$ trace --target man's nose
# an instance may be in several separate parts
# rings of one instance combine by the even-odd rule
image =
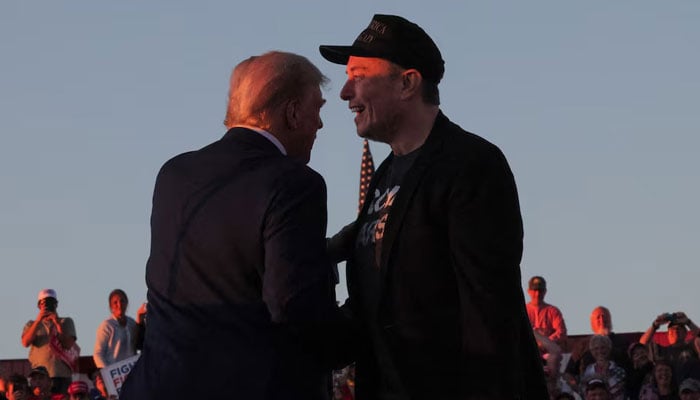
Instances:
[[[340,92],[340,97],[342,100],[346,100],[346,101],[352,98],[352,82],[351,80],[347,80],[343,86]]]

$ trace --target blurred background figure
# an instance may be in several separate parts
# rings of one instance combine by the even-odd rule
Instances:
[[[58,301],[56,291],[52,289],[44,289],[39,292],[37,305],[39,312],[35,320],[31,320],[25,325],[21,339],[24,347],[29,347],[29,358],[32,368],[39,366],[45,367],[52,382],[52,392],[57,393],[66,393],[67,388],[71,381],[71,374],[76,367],[79,356],[79,348],[76,344],[77,337],[73,320],[67,317],[60,318],[57,313]]]
[[[629,345],[629,341],[618,335],[613,332],[613,325],[610,311],[605,306],[598,306],[591,311],[590,318],[591,329],[594,335],[601,335],[606,336],[611,340],[612,346],[610,359],[627,372],[630,367],[630,361],[628,357],[627,352]],[[566,367],[566,374],[569,381],[579,376],[583,373],[583,368],[591,364],[595,361],[589,349],[590,339],[578,341],[576,346],[571,352],[571,357]]]
[[[643,385],[650,382],[652,373],[654,366],[649,356],[649,347],[638,342],[634,342],[630,344],[628,351],[628,355],[631,362],[630,367],[627,371],[626,388],[626,392],[629,399],[638,399],[640,391]]]
[[[73,381],[69,386],[67,391],[69,396],[69,400],[90,400],[88,396],[88,386],[85,382],[81,381]]]
[[[585,400],[607,400],[612,399],[610,392],[605,380],[599,377],[594,377],[585,382],[585,386],[583,391]]]
[[[96,367],[101,368],[135,355],[141,349],[146,311],[146,303],[142,304],[136,315],[136,320],[126,315],[129,302],[126,293],[120,289],[115,289],[108,295],[108,302],[111,313],[111,317],[103,321],[97,329],[93,357]]]
[[[24,400],[29,399],[30,393],[27,379],[23,376],[18,374],[14,374],[9,377],[6,382],[6,390],[5,395],[8,400]]]
[[[700,380],[700,359],[695,345],[696,343],[695,339],[700,332],[700,328],[691,321],[684,312],[676,312],[674,313],[665,313],[657,316],[652,324],[639,340],[640,343],[651,346],[653,361],[662,359],[670,362],[674,369],[674,373],[678,381],[691,377]],[[666,346],[660,344],[653,341],[654,333],[663,325],[667,325],[667,335],[668,345]]]
[[[42,366],[37,366],[31,370],[28,376],[29,378],[29,384],[31,392],[31,400],[48,400],[52,398],[52,381],[46,368]]]
[[[688,378],[683,381],[679,387],[679,395],[681,400],[700,400],[700,381],[692,378]]]
[[[585,367],[580,380],[582,382],[589,382],[596,377],[605,381],[610,399],[619,400],[624,400],[625,396],[625,382],[626,374],[624,370],[613,361],[610,358],[612,347],[612,343],[608,336],[602,335],[595,335],[591,337],[589,344],[589,349],[595,361]]]
[[[561,345],[566,341],[567,335],[567,331],[564,319],[561,312],[556,306],[546,303],[544,300],[547,290],[546,282],[544,278],[540,276],[533,276],[528,283],[528,294],[531,300],[526,305],[528,316],[533,329],[542,335],[546,336],[551,340]]]
[[[639,400],[679,400],[678,393],[678,387],[673,372],[673,368],[671,364],[664,360],[657,360],[654,365],[650,383],[646,384],[640,389]]]

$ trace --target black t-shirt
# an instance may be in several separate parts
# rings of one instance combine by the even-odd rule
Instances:
[[[359,274],[360,284],[362,288],[359,292],[362,297],[361,303],[365,309],[366,322],[370,331],[381,376],[381,384],[382,398],[391,399],[401,399],[405,397],[400,380],[397,374],[383,337],[377,313],[381,294],[381,273],[379,265],[379,257],[384,236],[384,229],[395,198],[399,192],[402,180],[419,153],[419,149],[402,156],[394,156],[385,173],[380,178],[373,193],[368,193],[366,199],[368,203],[366,212],[358,217],[359,231],[355,245],[355,259]]]

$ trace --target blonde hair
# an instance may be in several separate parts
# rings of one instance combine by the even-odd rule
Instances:
[[[248,58],[237,65],[233,70],[231,75],[228,106],[224,125],[229,128],[235,125],[249,125],[263,128],[267,128],[269,124],[269,114],[275,111],[290,100],[301,97],[310,86],[323,86],[328,82],[328,78],[321,73],[319,69],[303,56],[291,53],[276,51],[272,51],[261,55]]]

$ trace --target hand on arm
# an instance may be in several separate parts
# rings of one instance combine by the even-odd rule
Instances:
[[[332,261],[337,263],[348,259],[357,235],[356,222],[351,222],[351,223],[342,228],[340,231],[330,238],[327,239],[327,250]]]

